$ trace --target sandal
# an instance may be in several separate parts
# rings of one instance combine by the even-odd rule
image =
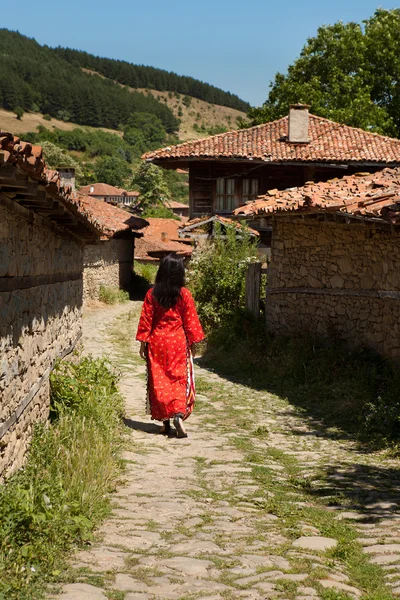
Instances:
[[[183,423],[182,418],[180,415],[176,415],[174,418],[173,422],[177,432],[177,438],[186,438],[189,436],[188,435],[183,426]]]
[[[169,419],[163,421],[163,424],[159,432],[159,434],[164,435],[169,435],[171,431],[171,427]]]

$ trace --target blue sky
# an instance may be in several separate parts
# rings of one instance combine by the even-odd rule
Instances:
[[[43,44],[68,46],[99,55],[157,67],[195,77],[237,94],[254,105],[260,105],[267,97],[270,82],[277,71],[285,72],[288,66],[298,55],[307,38],[314,35],[319,25],[332,23],[339,20],[360,22],[371,16],[379,5],[377,0],[302,0],[250,0],[246,3],[238,0],[106,0],[69,0],[65,2],[21,0],[17,3],[2,2],[0,26],[19,31]],[[395,8],[393,0],[388,4],[382,4],[382,8]]]

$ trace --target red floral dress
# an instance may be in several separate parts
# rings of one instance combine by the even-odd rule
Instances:
[[[196,310],[193,298],[188,289],[182,288],[180,297],[176,305],[169,309],[162,307],[155,299],[151,290],[146,294],[138,327],[136,340],[147,343],[148,390],[148,399],[152,419],[159,420],[166,420],[181,412],[185,419],[190,415],[193,409],[195,397],[192,356],[190,350],[191,345],[204,339],[204,334]]]

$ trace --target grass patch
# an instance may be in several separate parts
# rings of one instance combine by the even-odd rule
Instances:
[[[400,452],[400,400],[398,392],[400,385],[400,372],[381,357],[366,349],[351,351],[340,341],[318,342],[309,337],[274,338],[266,333],[262,323],[253,322],[243,316],[214,331],[209,337],[207,349],[201,360],[203,364],[253,389],[262,390],[285,397],[299,410],[320,421],[319,425],[339,437],[345,432],[358,437],[361,442],[367,442],[371,448],[390,448],[395,452]]]
[[[119,303],[125,303],[129,301],[129,293],[126,291],[115,287],[109,286],[105,286],[101,285],[99,289],[99,300],[109,305],[113,305]]]
[[[65,567],[63,559],[67,550],[88,540],[95,525],[109,513],[108,493],[112,490],[119,471],[120,425],[123,403],[117,391],[116,380],[106,361],[86,358],[77,364],[60,363],[51,377],[52,393],[51,422],[37,426],[25,468],[10,479],[0,490],[0,598],[37,599],[43,596],[45,582],[58,581]]]

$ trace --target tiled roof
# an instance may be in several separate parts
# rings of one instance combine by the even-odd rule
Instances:
[[[94,184],[87,185],[80,188],[79,192],[85,195],[104,196],[131,196],[135,197],[139,196],[139,192],[133,191],[127,191],[121,188],[115,187],[105,183],[92,183]]]
[[[110,238],[117,233],[127,230],[138,230],[142,229],[148,225],[148,221],[139,217],[134,216],[126,211],[93,197],[88,196],[77,193],[79,210],[83,210],[91,218],[93,225],[101,230],[103,238]]]
[[[273,190],[255,200],[233,211],[236,217],[241,215],[252,217],[275,214],[312,213],[322,212],[329,213],[336,213],[369,220],[377,220],[400,225],[400,168],[387,168],[372,174],[358,174],[330,180],[326,182],[309,183],[301,187],[293,188],[281,191]]]
[[[166,204],[166,206],[172,209],[189,209],[189,205],[187,204],[186,204],[172,200],[168,200],[165,204]]]
[[[269,163],[305,162],[332,163],[359,163],[400,164],[400,140],[378,135],[309,114],[309,143],[288,143],[288,117],[286,116],[278,120],[254,127],[220,134],[145,153],[142,158],[148,160],[183,159],[222,158],[260,160]]]
[[[42,147],[21,141],[19,137],[12,134],[0,131],[0,173],[1,179],[0,186],[6,196],[8,188],[12,190],[17,177],[24,177],[27,186],[30,182],[40,184],[45,191],[45,195],[24,197],[23,188],[17,188],[11,197],[15,201],[35,212],[46,217],[81,238],[92,241],[99,238],[99,230],[94,226],[84,210],[78,210],[77,201],[70,187],[63,185],[58,171],[48,169],[44,161]]]
[[[242,225],[237,221],[235,221],[229,218],[218,215],[214,215],[210,216],[205,216],[196,218],[191,220],[180,226],[179,231],[179,235],[182,240],[186,236],[190,236],[190,234],[194,234],[203,228],[216,222],[220,223],[223,226],[227,226],[236,228],[239,232],[242,228]],[[252,236],[257,237],[260,235],[259,232],[251,228],[247,228]],[[204,228],[203,231],[204,234]]]
[[[173,219],[157,218],[148,218],[149,225],[144,231],[144,236],[140,239],[136,240],[135,247],[135,259],[150,259],[154,256],[160,254],[167,254],[173,252],[183,256],[189,256],[192,252],[192,247],[182,242],[178,241],[178,229],[182,222]]]

